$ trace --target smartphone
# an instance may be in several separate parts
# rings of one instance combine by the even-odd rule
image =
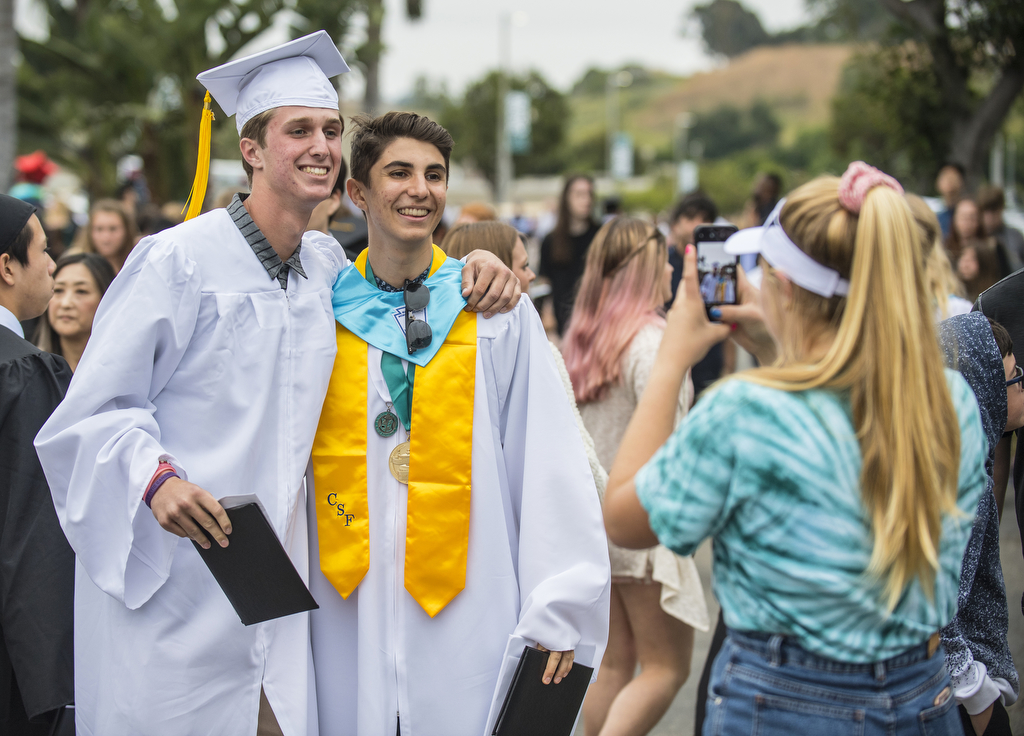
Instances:
[[[725,240],[738,230],[734,225],[698,225],[694,231],[694,243],[696,248],[699,289],[706,307],[737,304],[737,269],[739,257],[725,253]]]

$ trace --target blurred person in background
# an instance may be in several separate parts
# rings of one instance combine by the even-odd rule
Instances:
[[[675,207],[670,218],[668,242],[669,246],[669,262],[672,267],[672,289],[670,298],[665,302],[665,310],[669,309],[674,298],[682,277],[683,265],[683,253],[687,245],[693,244],[695,228],[700,225],[714,223],[718,217],[718,209],[714,201],[701,192],[694,192],[682,198]],[[713,346],[702,360],[692,368],[691,374],[695,399],[710,385],[721,377],[725,368],[726,351],[731,352],[734,365],[735,357],[734,346],[720,343]],[[730,365],[728,372],[733,371]]]
[[[665,327],[662,305],[671,297],[671,275],[666,242],[658,230],[635,218],[619,217],[603,225],[591,245],[573,312],[563,342],[563,353],[583,421],[594,440],[598,458],[606,469],[614,462],[623,435],[649,379]],[[691,557],[680,557],[659,544],[643,550],[629,550],[609,544],[612,569],[612,598],[608,647],[597,678],[584,705],[584,722],[587,736],[645,735],[657,724],[690,674],[695,628],[709,629],[708,614],[699,575]],[[692,386],[687,378],[671,401],[675,422],[686,414],[692,398]]]
[[[946,248],[952,262],[956,263],[957,272],[965,287],[967,298],[972,301],[983,291],[1012,272],[1009,259],[1006,252],[994,238],[985,237],[981,224],[979,209],[974,200],[966,197],[956,203],[953,213],[952,229],[946,240]]]
[[[330,197],[322,202],[314,209],[305,231],[317,231],[331,235],[339,242],[350,260],[354,261],[367,246],[368,240],[368,230],[366,220],[362,213],[354,214],[346,204],[345,183],[348,177],[347,165],[343,157],[339,162],[339,174]]]
[[[1020,270],[1003,279],[977,297],[973,308],[1003,326],[1007,331],[1014,345],[1024,345],[1024,270]],[[995,498],[1001,516],[1007,487],[1011,472],[1012,433],[1007,433],[1001,439],[996,448],[993,473]],[[1016,515],[1019,530],[1024,544],[1024,436],[1024,432],[1017,430],[1016,452],[1012,464],[1012,475],[1015,492]]]
[[[941,166],[937,175],[935,184],[936,190],[943,201],[944,208],[938,214],[943,239],[948,238],[952,230],[953,212],[956,204],[963,194],[965,179],[965,172],[963,166],[958,163],[948,162]]]
[[[783,190],[781,177],[775,173],[765,173],[760,176],[755,183],[750,204],[750,209],[744,219],[749,222],[749,226],[761,226],[777,204]]]
[[[919,236],[898,182],[858,161],[840,178],[822,176],[794,190],[760,230],[742,230],[729,240],[729,252],[759,252],[766,263],[760,295],[744,291],[742,305],[712,310],[724,324],[710,323],[696,285],[696,252],[688,248],[684,285],[669,314],[665,336],[649,382],[612,467],[604,510],[611,541],[639,548],[659,541],[680,554],[690,554],[707,537],[713,538],[715,586],[729,634],[712,670],[704,733],[728,736],[757,732],[763,736],[856,732],[865,736],[960,733],[960,723],[938,633],[956,614],[960,569],[974,514],[985,486],[985,441],[975,397],[962,377],[945,369],[933,322],[933,304],[924,286]],[[700,401],[675,432],[673,404],[689,368],[713,342],[729,335],[732,322],[738,335],[767,327],[773,339],[752,344],[755,354],[778,355],[774,363],[727,380]]]
[[[460,260],[476,249],[489,251],[497,255],[506,266],[510,268],[519,280],[523,295],[529,294],[530,286],[537,276],[530,267],[523,234],[518,232],[510,225],[496,221],[486,221],[479,223],[468,223],[454,227],[448,234],[441,245],[442,250],[449,256]],[[595,482],[599,496],[603,495],[607,480],[607,473],[598,460],[593,441],[582,420],[562,354],[554,343],[548,342],[572,408]]]
[[[510,225],[493,220],[476,223],[465,223],[454,226],[448,233],[440,246],[447,255],[460,260],[476,249],[486,250],[495,254],[506,266],[510,268],[519,280],[523,294],[528,294],[530,285],[536,278],[535,272],[531,269],[523,235],[519,233]]]
[[[88,225],[81,229],[71,252],[97,253],[109,262],[115,273],[119,272],[138,239],[138,235],[134,217],[130,215],[123,204],[116,200],[98,200],[90,209]]]
[[[933,298],[936,322],[971,311],[971,302],[964,298],[965,291],[963,285],[953,272],[941,238],[941,229],[936,215],[922,198],[913,194],[906,194],[905,197],[918,229],[921,252],[924,259],[926,288]]]
[[[58,260],[53,276],[54,282],[53,295],[37,331],[35,343],[42,351],[62,356],[68,363],[72,371],[76,369],[90,337],[95,313],[102,297],[113,280],[115,275],[108,261],[98,254],[79,253],[65,255]]]
[[[62,400],[71,381],[71,372],[62,358],[41,351],[25,340],[19,323],[44,313],[53,291],[53,261],[48,257],[46,235],[32,206],[7,195],[0,195],[0,734],[7,736],[48,736],[52,734],[74,734],[74,713],[64,710],[74,704],[73,653],[73,607],[75,556],[61,529],[43,472],[32,443],[39,429]]]
[[[959,372],[973,391],[979,407],[982,427],[987,439],[986,485],[977,508],[969,540],[962,561],[957,611],[952,621],[942,629],[942,640],[946,653],[946,661],[965,734],[969,736],[1011,736],[1009,718],[1004,706],[1014,704],[1019,694],[1019,680],[1007,641],[1008,625],[1007,598],[1000,559],[999,534],[999,514],[992,490],[994,458],[998,442],[1003,435],[1024,425],[1024,388],[1021,371],[1013,354],[1012,341],[1006,329],[978,312],[951,318],[940,325],[940,340],[948,367]]]
[[[1024,234],[1015,228],[1009,226],[1004,222],[1003,215],[1005,208],[1005,197],[1004,190],[997,186],[991,186],[983,189],[978,195],[978,206],[980,210],[982,226],[985,235],[993,237],[1004,251],[1009,259],[1012,272],[1024,267]]]
[[[558,335],[564,334],[572,310],[576,287],[582,273],[587,251],[600,226],[593,217],[594,197],[593,179],[585,175],[574,175],[567,179],[560,199],[557,220],[553,231],[544,237],[541,246],[539,276],[545,277],[550,281]]]
[[[470,202],[461,207],[459,214],[452,227],[467,223],[472,223],[498,220],[497,212],[494,207],[484,202]]]
[[[150,202],[140,208],[140,213],[138,219],[138,223],[139,239],[154,234],[170,228],[180,223],[180,216],[175,218],[167,216],[165,209],[158,206],[154,203]]]
[[[622,199],[617,195],[613,195],[606,198],[603,203],[603,212],[601,222],[603,224],[614,218],[623,214],[622,209]]]

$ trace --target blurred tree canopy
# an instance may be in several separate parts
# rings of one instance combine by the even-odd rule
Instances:
[[[846,160],[865,160],[897,177],[910,189],[922,192],[930,191],[937,164],[945,159],[951,132],[951,119],[945,107],[928,51],[912,42],[858,54],[844,70],[839,92],[832,101],[832,119],[829,135],[833,149]]]
[[[495,182],[497,131],[497,98],[501,72],[493,71],[480,80],[468,86],[460,103],[450,102],[442,111],[440,122],[451,134],[456,142],[452,156],[457,161],[471,165],[481,172],[493,186]],[[531,151],[525,155],[513,155],[515,176],[559,174],[564,166],[563,149],[569,114],[569,106],[566,96],[550,86],[539,73],[534,71],[524,76],[508,77],[508,89],[527,91],[532,101]]]
[[[700,24],[702,38],[707,52],[732,58],[758,46],[772,46],[793,43],[833,43],[881,39],[892,26],[892,17],[879,0],[806,0],[807,7],[814,20],[803,26],[772,34],[764,29],[758,16],[735,0],[713,0],[709,3],[694,7],[689,16]]]
[[[21,38],[22,63],[18,71],[18,129],[20,150],[42,149],[81,177],[92,197],[110,194],[116,183],[116,161],[125,154],[136,153],[144,158],[147,180],[156,200],[185,199],[194,173],[200,113],[205,90],[194,78],[199,72],[225,62],[274,23],[287,19],[291,38],[323,27],[337,41],[347,32],[351,15],[359,9],[354,0],[192,0],[176,3],[172,0],[42,0],[48,14],[49,34],[45,42]],[[215,129],[234,125],[215,105]]]
[[[1024,88],[1024,47],[1024,17],[1024,3],[1014,0],[879,0],[900,23],[903,31],[919,45],[921,52],[929,55],[941,112],[949,128],[942,145],[944,154],[935,164],[948,160],[960,163],[966,169],[969,186],[981,181],[988,152],[1011,107]],[[903,117],[903,105],[895,105],[890,111]]]
[[[771,37],[764,29],[757,15],[735,0],[713,0],[709,3],[695,6],[692,11],[692,15],[700,24],[705,47],[709,54],[725,56],[731,58],[739,55],[755,47],[769,43]]]
[[[877,47],[856,55],[847,68],[840,92],[833,106],[834,119],[829,135],[838,154],[862,157],[922,185],[944,160],[964,165],[971,186],[981,180],[992,143],[1024,86],[1024,5],[1021,0],[806,0],[814,20],[803,27],[775,34],[766,33],[757,16],[735,0],[716,0],[693,8],[692,17],[699,21],[707,50],[731,57],[757,46],[796,43],[875,41]]]
[[[775,143],[781,128],[770,107],[764,101],[758,101],[747,110],[741,110],[731,105],[723,105],[705,113],[699,113],[690,134],[691,141],[699,141],[703,146],[703,155],[710,159],[717,159],[748,148],[771,145]]]

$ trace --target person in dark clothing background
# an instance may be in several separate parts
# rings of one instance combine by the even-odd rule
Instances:
[[[550,281],[558,334],[563,334],[572,310],[577,284],[583,272],[586,253],[600,226],[593,216],[594,188],[592,179],[585,175],[574,175],[567,180],[560,201],[557,221],[554,230],[543,239],[541,246],[541,258],[539,276],[546,277]]]
[[[940,341],[948,366],[961,374],[975,394],[989,447],[986,465],[988,484],[979,502],[969,541],[963,556],[956,615],[941,631],[947,665],[966,736],[1011,736],[1009,718],[1004,705],[1015,703],[1019,692],[1019,681],[1008,643],[1008,609],[999,548],[999,516],[992,490],[994,457],[999,438],[1006,432],[1020,428],[1024,422],[1024,388],[1021,384],[1011,338],[1005,328],[979,313],[953,316],[939,325]]]
[[[714,223],[718,217],[718,208],[710,198],[699,192],[694,192],[682,198],[675,207],[672,213],[669,225],[669,262],[673,269],[672,282],[672,293],[674,298],[682,277],[683,265],[683,251],[686,246],[693,243],[694,230],[698,225]],[[721,377],[724,364],[725,343],[718,343],[711,348],[706,356],[692,368],[691,375],[694,387],[694,397],[699,396],[705,388]],[[671,307],[671,301],[665,304],[666,311]]]
[[[54,263],[46,251],[46,236],[31,204],[0,194],[0,733],[10,736],[45,736],[56,733],[74,733],[74,716],[65,709],[74,703],[73,672],[73,602],[75,557],[59,525],[45,478],[32,443],[37,432],[66,393],[72,373],[64,359],[41,351],[24,339],[19,321],[38,317],[45,311],[53,291]]]

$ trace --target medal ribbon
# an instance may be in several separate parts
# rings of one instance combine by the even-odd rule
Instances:
[[[472,441],[476,355],[476,314],[460,312],[436,354],[415,374],[416,392],[411,398],[410,435],[410,460],[406,528],[405,588],[432,618],[465,587],[471,493]],[[313,449],[321,570],[345,599],[361,582],[369,566],[369,527],[367,498],[368,374],[367,343],[337,323],[336,328],[338,352]],[[444,253],[435,247],[431,277],[445,261]],[[354,264],[362,276],[366,276],[366,250]],[[390,380],[393,404],[398,405]]]
[[[391,396],[392,405],[407,432],[411,430],[411,422],[412,400],[416,366],[413,362],[408,364],[408,372],[403,368],[402,359],[388,352],[382,352],[381,359],[381,370]],[[371,265],[367,259],[365,266],[365,280],[376,288],[376,284]]]

